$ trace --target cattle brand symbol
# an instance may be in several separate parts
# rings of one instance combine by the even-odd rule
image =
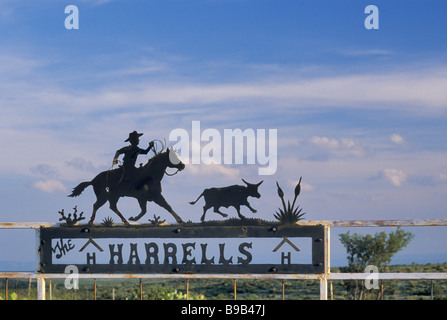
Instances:
[[[273,252],[277,252],[285,243],[289,244],[296,252],[300,251],[300,249],[296,246],[286,237],[284,237],[282,241],[278,244],[273,251]],[[287,259],[289,265],[290,263],[291,265],[291,253],[290,250],[286,256],[284,252],[281,252],[281,264],[284,264]]]

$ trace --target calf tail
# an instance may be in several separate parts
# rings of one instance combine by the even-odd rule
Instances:
[[[204,192],[202,192],[202,193],[195,201],[189,202],[189,204],[194,205],[204,194]]]
[[[72,193],[68,196],[71,197],[76,197],[80,195],[84,190],[86,188],[90,185],[91,185],[91,181],[87,181],[89,182],[83,182],[81,183],[73,189]]]

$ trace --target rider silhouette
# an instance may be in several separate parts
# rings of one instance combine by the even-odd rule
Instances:
[[[154,141],[149,142],[149,145],[147,149],[142,149],[138,147],[139,141],[140,143],[139,137],[143,135],[142,133],[138,133],[134,131],[129,133],[129,137],[124,142],[130,142],[130,145],[122,148],[116,151],[113,161],[113,164],[117,164],[119,155],[124,154],[122,168],[123,166],[125,176],[128,178],[133,178],[137,170],[135,165],[138,155],[143,154],[143,155],[147,154],[150,150],[154,148]]]

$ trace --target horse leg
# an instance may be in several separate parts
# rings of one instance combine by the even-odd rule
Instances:
[[[146,214],[147,210],[147,201],[144,199],[138,199],[139,204],[141,209],[141,213],[138,216],[134,217],[130,217],[129,220],[133,221],[137,221]]]
[[[90,219],[89,224],[93,224],[96,214],[97,210],[104,205],[107,200],[104,196],[104,198],[100,197],[102,198],[97,198],[97,200],[93,205],[93,210],[92,215]]]
[[[109,199],[110,207],[110,209],[116,213],[121,219],[122,221],[125,225],[129,225],[129,223],[128,222],[120,212],[117,207],[117,203],[118,199]]]
[[[154,198],[153,202],[157,204],[165,209],[173,215],[177,222],[178,223],[183,223],[182,219],[174,212],[172,208],[166,201],[162,195],[161,194],[155,198]]]

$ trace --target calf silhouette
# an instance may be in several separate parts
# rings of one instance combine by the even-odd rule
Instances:
[[[247,206],[255,214],[257,211],[251,207],[247,200],[248,196],[259,198],[262,196],[258,193],[258,188],[262,183],[263,181],[257,184],[251,184],[242,179],[242,181],[248,186],[234,185],[226,187],[205,189],[202,193],[196,200],[188,203],[194,205],[203,195],[205,202],[203,209],[203,214],[201,218],[201,222],[205,220],[206,211],[213,206],[215,210],[213,211],[225,217],[229,216],[227,214],[223,213],[218,209],[221,207],[227,207],[233,206],[237,210],[238,216],[242,219],[246,219],[240,212],[240,207],[243,205]]]

